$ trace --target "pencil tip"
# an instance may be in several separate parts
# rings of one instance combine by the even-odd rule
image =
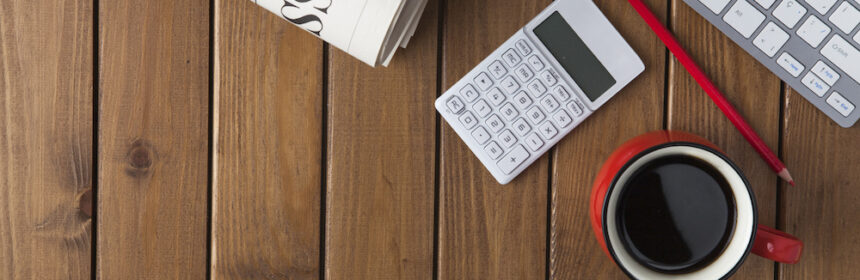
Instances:
[[[786,181],[793,186],[795,186],[795,183],[793,179],[788,170],[784,168],[778,174],[779,177]]]

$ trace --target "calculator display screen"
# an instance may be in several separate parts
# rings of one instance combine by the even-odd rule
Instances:
[[[596,100],[617,82],[612,76],[558,12],[555,12],[534,29],[534,33],[577,84],[591,101]]]

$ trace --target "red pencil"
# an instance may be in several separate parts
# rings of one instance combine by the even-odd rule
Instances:
[[[760,155],[766,161],[773,171],[777,173],[779,177],[794,185],[794,181],[785,166],[729,102],[719,90],[708,78],[677,41],[675,37],[670,32],[641,0],[628,0],[629,2],[685,68],[705,91],[711,99]]]

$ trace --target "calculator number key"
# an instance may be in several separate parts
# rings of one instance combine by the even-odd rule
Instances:
[[[542,147],[543,147],[544,143],[540,136],[539,137],[536,133],[532,133],[527,137],[525,139],[526,144],[528,145],[531,150],[536,152],[537,151]]]
[[[492,110],[490,106],[487,102],[482,99],[473,105],[473,108],[477,114],[481,117],[486,117],[490,112],[491,114]]]
[[[518,53],[513,49],[510,49],[503,54],[503,59],[505,62],[509,67],[513,67],[518,64],[522,61],[522,59]]]
[[[480,144],[483,144],[490,140],[490,135],[488,131],[487,133],[487,130],[480,126],[478,126],[471,134],[474,139]]]
[[[532,107],[526,114],[529,119],[534,123],[536,124],[545,119],[545,116],[543,112],[537,107]]]
[[[514,135],[510,130],[506,130],[499,135],[499,139],[505,147],[511,148],[510,147],[517,143],[517,139]]]
[[[534,103],[532,100],[525,91],[521,91],[513,98],[514,102],[517,106],[519,108],[522,110],[528,109],[527,108]]]
[[[510,174],[530,157],[530,155],[526,149],[521,145],[517,145],[513,150],[503,157],[497,164],[500,170],[506,174]]]
[[[531,127],[528,123],[528,122],[521,118],[519,119],[513,123],[513,127],[516,132],[521,136],[525,136],[530,130],[531,132]]]
[[[518,112],[511,103],[506,103],[500,110],[503,116],[509,121],[513,120],[514,118],[518,116]]]
[[[509,76],[502,80],[501,84],[502,88],[505,92],[506,93],[510,95],[513,94],[518,90],[520,86],[513,76]]]
[[[485,145],[484,150],[490,157],[490,158],[494,160],[499,158],[502,155],[503,151],[501,147],[495,142],[491,142],[486,146]]]
[[[455,96],[450,96],[446,102],[446,107],[454,114],[458,114],[462,112],[465,107],[462,101],[459,97]]]
[[[532,79],[534,76],[534,74],[531,69],[529,69],[527,65],[522,65],[515,70],[515,74],[520,80],[521,81],[525,83]]]
[[[487,95],[489,99],[493,105],[498,106],[505,100],[505,95],[497,88],[493,88]]]
[[[467,85],[463,87],[460,91],[460,95],[466,100],[466,102],[470,103],[474,101],[478,98],[479,94],[471,84],[467,84]]]
[[[503,64],[500,61],[496,60],[489,67],[489,71],[496,79],[500,79],[505,75],[507,74],[507,70]]]
[[[500,130],[504,128],[504,122],[498,117],[499,116],[494,114],[487,120],[487,124],[494,133],[498,133]]]

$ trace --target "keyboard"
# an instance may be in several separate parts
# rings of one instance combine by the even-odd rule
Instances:
[[[589,0],[568,0],[555,2],[533,20],[504,43],[475,68],[436,100],[435,106],[443,118],[464,141],[500,184],[506,184],[547,151],[644,70],[643,63],[594,4]]]
[[[856,0],[683,0],[690,6],[778,76],[785,82],[842,127],[852,127],[860,118],[860,111],[856,107],[860,102],[860,27],[860,2]]]

